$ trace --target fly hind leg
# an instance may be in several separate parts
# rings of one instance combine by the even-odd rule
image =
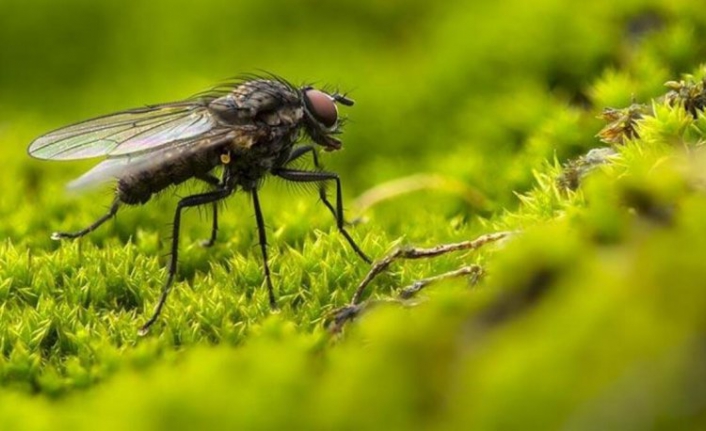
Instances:
[[[120,201],[116,198],[111,205],[111,206],[107,213],[102,216],[94,222],[85,228],[81,230],[73,232],[55,232],[51,235],[51,239],[55,240],[68,239],[72,239],[82,237],[95,230],[107,221],[113,217],[114,217],[118,210],[119,209]]]

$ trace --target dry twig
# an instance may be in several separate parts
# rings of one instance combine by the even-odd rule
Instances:
[[[365,290],[375,277],[384,271],[395,261],[401,259],[410,259],[431,258],[455,251],[475,250],[487,244],[501,240],[515,233],[514,231],[505,231],[483,235],[470,241],[448,244],[444,244],[429,248],[405,247],[398,247],[380,260],[376,261],[368,273],[358,286],[349,305],[334,311],[330,328],[332,332],[339,332],[345,323],[354,319],[368,306],[372,305],[371,300],[363,304],[362,297]],[[470,265],[449,272],[417,281],[411,285],[401,289],[399,296],[401,300],[409,299],[430,284],[443,280],[464,276],[469,276],[473,277],[474,282],[484,274],[483,268],[478,265]]]

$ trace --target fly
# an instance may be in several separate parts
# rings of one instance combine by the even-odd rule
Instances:
[[[337,227],[359,257],[367,262],[372,262],[353,240],[344,225],[341,183],[338,174],[321,170],[315,146],[300,142],[303,136],[327,151],[339,150],[342,144],[335,136],[341,133],[341,122],[336,105],[352,106],[354,102],[342,94],[325,92],[310,86],[297,87],[278,77],[252,77],[225,84],[186,100],[124,111],[80,122],[48,133],[34,140],[27,151],[35,158],[53,160],[73,160],[100,157],[105,158],[89,171],[68,185],[72,189],[117,180],[114,199],[107,213],[85,228],[74,232],[55,232],[51,238],[55,240],[79,238],[91,232],[113,217],[122,205],[140,205],[149,201],[152,196],[171,186],[193,179],[207,183],[211,187],[208,192],[188,196],[179,200],[174,216],[171,252],[167,268],[168,274],[152,316],[140,327],[139,334],[144,335],[158,318],[166,301],[177,270],[179,231],[182,209],[206,205],[212,206],[213,220],[210,238],[203,244],[210,247],[215,242],[218,228],[218,202],[227,198],[238,189],[250,194],[255,215],[270,306],[276,309],[276,301],[268,263],[266,231],[257,191],[265,176],[274,175],[290,182],[319,184],[319,197],[335,218]],[[317,170],[303,170],[289,167],[291,163],[310,153]],[[334,182],[336,190],[335,206],[327,199],[324,183]],[[213,172],[222,166],[222,173],[219,178]]]

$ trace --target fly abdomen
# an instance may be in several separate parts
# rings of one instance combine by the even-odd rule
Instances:
[[[121,202],[131,205],[144,204],[155,194],[171,186],[180,184],[186,180],[204,175],[220,164],[220,148],[210,149],[205,151],[197,145],[195,146],[177,148],[172,151],[165,152],[161,156],[161,160],[156,160],[149,168],[138,171],[132,174],[128,174],[120,178],[117,185],[117,196]]]

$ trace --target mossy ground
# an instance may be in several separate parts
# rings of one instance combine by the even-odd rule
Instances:
[[[0,4],[0,44],[10,60],[0,66],[0,183],[0,429],[187,429],[201,426],[255,429],[698,429],[706,424],[706,289],[706,195],[706,155],[703,151],[706,117],[660,97],[671,90],[663,85],[689,72],[700,83],[706,50],[706,13],[697,1],[594,2],[578,6],[559,1],[445,2],[303,2],[243,2],[236,7],[215,1],[176,7],[168,2],[36,2],[33,8],[14,0]],[[81,228],[103,213],[112,198],[109,189],[70,199],[63,185],[91,164],[34,162],[23,152],[31,139],[53,127],[112,110],[184,97],[220,78],[260,67],[297,81],[333,79],[359,103],[349,110],[343,152],[324,156],[327,167],[342,174],[349,218],[361,219],[350,231],[367,254],[380,258],[398,243],[429,247],[503,230],[519,231],[512,239],[474,251],[425,260],[397,262],[371,284],[365,298],[394,299],[400,286],[465,265],[480,264],[486,273],[476,285],[461,279],[433,285],[405,305],[395,301],[373,307],[334,336],[325,329],[326,317],[349,301],[368,268],[347,245],[314,193],[266,182],[262,195],[280,311],[269,310],[252,212],[243,194],[227,201],[217,245],[209,250],[197,246],[210,226],[208,212],[189,211],[182,231],[179,276],[161,319],[147,337],[138,337],[137,329],[155,305],[163,279],[171,216],[177,198],[190,188],[171,191],[145,206],[122,211],[115,220],[80,241],[56,243],[48,239],[51,231]],[[618,154],[583,178],[575,191],[561,186],[562,165],[603,144],[596,135],[606,123],[597,118],[604,107],[625,108],[636,102],[646,106],[631,135],[615,148]],[[355,197],[386,183],[392,195],[361,212]],[[424,190],[394,181],[422,173],[429,182]]]

